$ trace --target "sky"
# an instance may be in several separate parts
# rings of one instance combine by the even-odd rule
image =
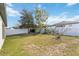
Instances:
[[[63,21],[75,21],[73,20],[78,21],[79,21],[79,4],[77,3],[7,3],[6,5],[6,9],[7,19],[8,27],[12,27],[17,25],[19,23],[18,20],[20,20],[20,15],[21,17],[20,13],[23,9],[32,10],[34,10],[35,6],[36,7],[42,8],[46,10],[48,14],[48,19],[46,20],[46,24],[49,25],[50,25]]]

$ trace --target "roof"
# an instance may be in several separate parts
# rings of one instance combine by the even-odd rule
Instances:
[[[64,21],[57,23],[52,26],[55,26],[60,27],[64,25],[76,24],[78,24],[79,22],[79,21]]]
[[[6,27],[7,25],[7,20],[6,15],[5,4],[4,3],[0,3],[0,14],[2,18],[5,25]]]

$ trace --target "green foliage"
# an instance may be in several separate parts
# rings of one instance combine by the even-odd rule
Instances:
[[[22,24],[20,25],[28,25],[33,24],[33,15],[31,14],[34,14],[30,11],[23,9],[25,10],[22,10],[19,22]]]
[[[46,11],[46,10],[39,8],[35,8],[34,13],[32,11],[24,10],[26,9],[22,10],[19,22],[21,23],[19,24],[24,25],[21,27],[27,27],[28,24],[29,28],[31,24],[34,25],[34,21],[35,23],[34,18],[36,19],[36,23],[40,26],[40,28],[45,25],[46,24],[44,24],[48,17],[48,15]],[[33,18],[33,16],[34,16],[34,17]]]
[[[47,20],[48,16],[46,10],[40,8],[36,8],[35,11],[35,18],[38,24],[41,26],[46,25],[43,23]]]

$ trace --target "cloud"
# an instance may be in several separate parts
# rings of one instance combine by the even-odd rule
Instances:
[[[67,3],[67,7],[68,6],[76,5],[78,3]]]
[[[68,18],[67,16],[69,15],[63,13],[58,16],[49,16],[46,22],[47,25],[51,25],[62,21],[79,21],[79,15],[76,15],[73,17]]]
[[[38,4],[37,7],[40,8],[43,6],[40,4]]]
[[[20,16],[20,13],[19,13],[20,12],[14,9],[11,7],[12,5],[6,6],[6,11],[7,11],[7,14],[8,16]],[[10,7],[9,7],[10,6]]]
[[[65,20],[65,18],[60,16],[49,16],[46,22],[46,24],[52,25],[53,24],[60,22]]]
[[[71,18],[69,18],[69,19],[77,21],[79,21],[79,15],[77,15]]]
[[[46,24],[50,24],[50,25],[63,21],[67,18],[67,14],[66,16],[67,12],[64,12],[59,15],[57,16],[52,16],[52,15],[48,17],[47,22],[46,20]]]
[[[12,7],[13,6],[12,3],[7,3],[5,4],[9,7]]]

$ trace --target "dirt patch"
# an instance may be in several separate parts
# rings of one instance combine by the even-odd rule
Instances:
[[[35,56],[52,56],[52,55],[66,55],[63,53],[65,48],[66,49],[66,44],[63,44],[63,43],[59,45],[54,45],[54,46],[37,46],[37,45],[32,44],[27,46],[27,47],[26,46],[24,47],[24,51],[28,50],[29,53],[31,53],[32,55],[35,55]],[[62,45],[63,44],[63,45]]]
[[[75,55],[75,52],[76,54],[79,49],[78,46],[79,46],[78,42],[79,44],[79,40],[77,39],[73,39],[75,40],[71,40],[70,44],[68,41],[68,45],[66,41],[66,43],[62,42],[61,43],[47,46],[38,45],[40,46],[30,43],[30,44],[26,46],[25,44],[23,47],[24,52],[27,53],[26,51],[28,51],[28,53],[32,54],[30,55],[39,56],[57,56],[70,55]],[[76,52],[76,50],[77,50],[77,51]]]

